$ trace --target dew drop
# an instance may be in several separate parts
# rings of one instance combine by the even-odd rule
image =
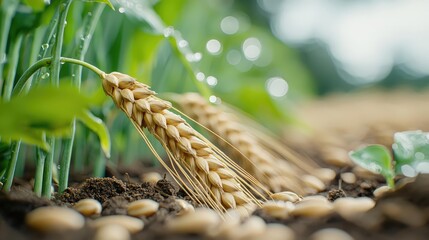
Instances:
[[[43,79],[45,79],[49,77],[51,75],[47,72],[45,73],[40,77]]]
[[[216,103],[218,98],[216,96],[212,95],[209,97],[209,102],[214,103]]]
[[[208,85],[212,86],[216,86],[218,81],[216,77],[212,76],[208,76],[206,80]]]
[[[422,162],[420,163],[416,166],[416,170],[421,173],[429,173],[429,162]]]
[[[208,52],[214,55],[218,55],[221,51],[222,50],[222,46],[220,42],[219,41],[215,39],[210,39],[206,44],[206,48]]]
[[[121,7],[117,10],[121,13],[124,13],[125,12],[125,8]]]
[[[194,58],[195,63],[196,62],[199,62],[202,58],[202,54],[199,52],[197,52],[193,54]]]
[[[182,41],[181,39],[178,43],[178,45],[180,48],[184,48],[188,46],[188,42],[187,41],[182,39]]]
[[[285,96],[288,91],[289,85],[288,87],[288,83],[282,78],[278,77],[271,77],[273,78],[269,78],[266,82],[266,88],[269,94],[275,97],[281,97]]]
[[[163,32],[164,36],[165,37],[169,37],[173,35],[175,31],[174,27],[170,26],[168,27],[166,27]]]
[[[41,46],[43,50],[47,50],[49,48],[49,44],[47,43],[43,44],[41,45],[43,46]]]
[[[417,174],[414,168],[409,165],[405,165],[401,166],[401,172],[407,177],[415,177]]]
[[[195,73],[197,74],[195,75],[197,80],[200,81],[204,81],[205,77],[205,74],[202,72],[197,72],[199,73]]]
[[[239,23],[238,19],[232,16],[228,16],[223,19],[222,20],[220,26],[222,31],[226,34],[231,35],[237,33],[239,29]]]
[[[67,25],[67,21],[64,21],[64,24]]]

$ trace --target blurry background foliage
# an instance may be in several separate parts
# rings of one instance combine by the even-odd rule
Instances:
[[[427,85],[427,75],[414,75],[396,66],[384,76],[357,84],[355,80],[363,77],[347,74],[322,40],[315,38],[297,43],[286,31],[279,31],[283,25],[290,26],[291,19],[303,24],[291,29],[298,32],[309,26],[308,21],[315,21],[312,12],[300,15],[299,1],[285,0],[260,0],[256,1],[238,0],[112,0],[115,10],[105,7],[92,36],[84,36],[84,19],[93,12],[100,2],[74,0],[68,13],[62,56],[72,56],[81,43],[92,37],[85,60],[107,72],[118,71],[126,73],[149,85],[158,93],[198,91],[196,81],[202,81],[212,92],[209,101],[216,102],[222,100],[244,111],[269,128],[274,129],[296,121],[293,116],[294,103],[334,91],[348,91],[374,85],[389,87],[405,83],[409,84],[411,78],[413,86]],[[100,81],[94,74],[84,70],[81,91],[99,104],[90,110],[106,122],[112,138],[112,160],[132,161],[148,149],[124,116],[102,92]],[[17,7],[8,38],[7,54],[11,52],[10,47],[20,33],[24,35],[17,72],[18,77],[22,74],[34,57],[33,45],[38,45],[40,50],[51,49],[49,42],[45,42],[46,29],[54,15],[59,1],[22,0]],[[96,158],[100,154],[85,150],[99,147],[93,134],[78,124],[73,157],[76,164]],[[302,0],[309,9],[312,4],[356,5],[359,1]],[[64,63],[60,74],[64,81],[69,81],[72,75],[73,66]],[[0,60],[5,67],[2,78],[6,78],[8,71],[8,58],[5,54]],[[43,74],[39,74],[40,82],[44,83]],[[287,13],[288,6],[296,11]],[[6,2],[12,0],[1,0],[2,5]],[[362,1],[369,4],[375,1]]]

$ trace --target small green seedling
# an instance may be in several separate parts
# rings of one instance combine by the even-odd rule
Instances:
[[[394,143],[392,147],[394,158],[393,160],[388,150],[385,146],[379,145],[370,145],[368,146],[349,153],[350,158],[358,165],[373,172],[378,173],[384,176],[388,185],[392,188],[394,187],[394,183],[393,179],[396,174],[401,174],[407,177],[413,177],[420,173],[429,173],[429,133],[418,130],[416,131],[411,131],[399,132],[394,134]],[[394,168],[393,170],[392,164],[394,164]]]
[[[355,151],[351,151],[349,154],[350,158],[358,165],[375,173],[382,174],[385,178],[387,183],[390,188],[394,188],[394,179],[395,173],[392,166],[392,158],[389,151],[385,146],[381,145],[369,145],[369,146],[359,149]]]

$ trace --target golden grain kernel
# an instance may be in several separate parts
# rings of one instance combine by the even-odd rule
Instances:
[[[160,173],[156,172],[146,172],[148,173],[144,173],[141,178],[143,182],[148,182],[153,185],[157,185],[156,184],[158,181],[163,179],[163,178]]]
[[[194,212],[195,210],[193,206],[188,202],[182,199],[175,199],[176,203],[179,205],[180,209],[177,215],[182,215]]]
[[[326,187],[324,183],[319,179],[313,176],[309,175],[304,175],[302,178],[302,180],[307,186],[316,190],[317,191],[323,191]]]
[[[221,199],[222,203],[227,209],[232,208],[236,208],[236,203],[234,197],[231,193],[225,192],[221,194]]]
[[[289,211],[293,210],[294,206],[291,202],[275,201],[268,201],[264,202],[261,208],[262,208],[263,212],[269,216],[276,218],[285,219],[289,216]]]
[[[101,213],[102,209],[100,202],[94,199],[83,199],[79,201],[72,207],[76,210],[82,214],[86,216],[89,216],[98,215]]]
[[[319,195],[314,195],[310,196],[306,196],[302,198],[299,202],[314,201],[319,201],[323,204],[324,203],[329,202],[327,198],[325,196]]]
[[[32,211],[26,215],[25,222],[29,227],[38,231],[45,232],[49,232],[71,230],[81,229],[84,225],[85,221],[82,215],[72,209],[59,207],[41,207]]]
[[[346,219],[350,219],[358,213],[366,212],[367,211],[371,209],[375,206],[375,202],[371,199],[366,197],[354,198],[349,197],[346,197],[342,198],[338,198],[338,199],[334,201],[333,205],[336,212]]]
[[[233,182],[232,178],[231,180],[221,179],[223,188],[226,192],[233,192],[240,191],[239,184],[235,182]]]
[[[198,208],[192,213],[183,215],[167,220],[166,225],[166,229],[172,232],[177,233],[200,233],[200,234],[208,232],[211,230],[216,228],[220,221],[218,214],[214,210],[206,208]]]
[[[324,182],[328,183],[335,179],[336,175],[336,172],[333,170],[329,168],[319,168],[314,170],[314,175]]]
[[[261,235],[255,237],[251,237],[250,240],[263,240],[267,239],[272,240],[294,240],[295,238],[295,234],[293,230],[287,226],[282,224],[274,223],[270,223],[272,224],[267,224],[266,227],[265,232]]]
[[[302,198],[297,194],[293,192],[289,191],[284,191],[282,192],[278,192],[270,195],[270,196],[273,200],[284,201],[297,202],[301,200]]]
[[[292,215],[296,216],[317,217],[321,217],[327,215],[331,213],[333,209],[333,207],[331,203],[327,201],[322,201],[318,199],[308,199],[297,203],[294,209],[289,213]]]
[[[344,149],[339,147],[327,147],[322,153],[322,157],[323,159],[327,164],[335,166],[340,167],[350,166],[352,164],[349,158],[347,150]]]
[[[242,217],[239,209],[230,209],[228,210],[227,210],[223,220],[219,223],[218,227],[213,231],[208,233],[208,234],[211,238],[222,239],[226,239],[233,232],[235,228],[239,227],[241,222]],[[242,209],[247,212],[244,208]]]
[[[208,175],[208,179],[210,182],[210,183],[219,188],[222,188],[222,184],[220,176],[214,171],[210,171]]]
[[[108,225],[105,225],[97,229],[97,230],[93,239],[96,240],[127,240],[131,239],[130,234],[126,228],[120,225],[116,224],[112,224]]]
[[[355,174],[350,172],[345,172],[347,173],[341,173],[341,175],[340,175],[342,180],[346,183],[350,184],[354,184],[355,183],[357,179]]]
[[[101,217],[91,222],[91,226],[95,228],[99,228],[103,227],[107,225],[119,225],[123,227],[128,230],[131,234],[136,233],[140,231],[144,228],[144,224],[143,221],[137,218],[132,217],[123,215],[110,215],[112,216],[107,216]]]
[[[326,229],[319,230],[312,234],[310,237],[311,240],[331,240],[335,239],[336,240],[353,240],[354,238],[352,237],[346,232],[342,230],[334,228],[324,228]]]
[[[230,239],[246,240],[250,238],[255,237],[262,236],[264,233],[266,229],[266,224],[263,219],[257,216],[250,216],[244,223],[238,227],[232,232],[231,231]]]
[[[131,216],[137,217],[141,217],[143,216],[147,217],[151,216],[157,212],[159,208],[159,203],[150,199],[141,199],[143,200],[138,200],[130,203],[127,208],[127,214]]]
[[[381,186],[374,190],[373,194],[375,198],[379,198],[388,192],[390,192],[393,190],[388,186]]]

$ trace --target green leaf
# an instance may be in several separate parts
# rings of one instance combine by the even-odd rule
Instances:
[[[107,5],[113,10],[115,10],[115,9],[111,2],[109,1],[111,0],[83,0],[81,1],[88,2],[94,2],[103,3]]]
[[[419,173],[429,173],[429,133],[418,130],[416,131],[408,131],[395,133],[394,138],[394,143],[392,146],[395,158],[395,169],[396,173],[404,175],[408,177],[413,177]]]
[[[32,8],[34,12],[39,12],[43,10],[44,10],[45,6],[45,1],[43,0],[23,0],[24,4]]]
[[[26,143],[36,145],[48,150],[48,146],[44,140],[44,133],[54,136],[64,136],[70,134],[70,124],[74,117],[83,113],[83,111],[89,107],[89,102],[74,86],[65,85],[58,88],[49,86],[33,89],[26,95],[22,95],[14,97],[8,102],[0,102],[0,134],[2,141],[21,140]]]
[[[84,111],[83,113],[78,116],[78,119],[84,123],[87,127],[97,134],[100,140],[100,144],[103,151],[107,158],[110,158],[110,153],[111,143],[109,134],[108,130],[106,126],[100,118],[98,118],[88,111]]]
[[[372,145],[353,151],[349,152],[350,158],[358,165],[370,171],[380,174],[384,176],[389,186],[393,188],[394,184],[393,177],[394,179],[394,173],[392,167],[392,159],[388,149],[382,145]]]

